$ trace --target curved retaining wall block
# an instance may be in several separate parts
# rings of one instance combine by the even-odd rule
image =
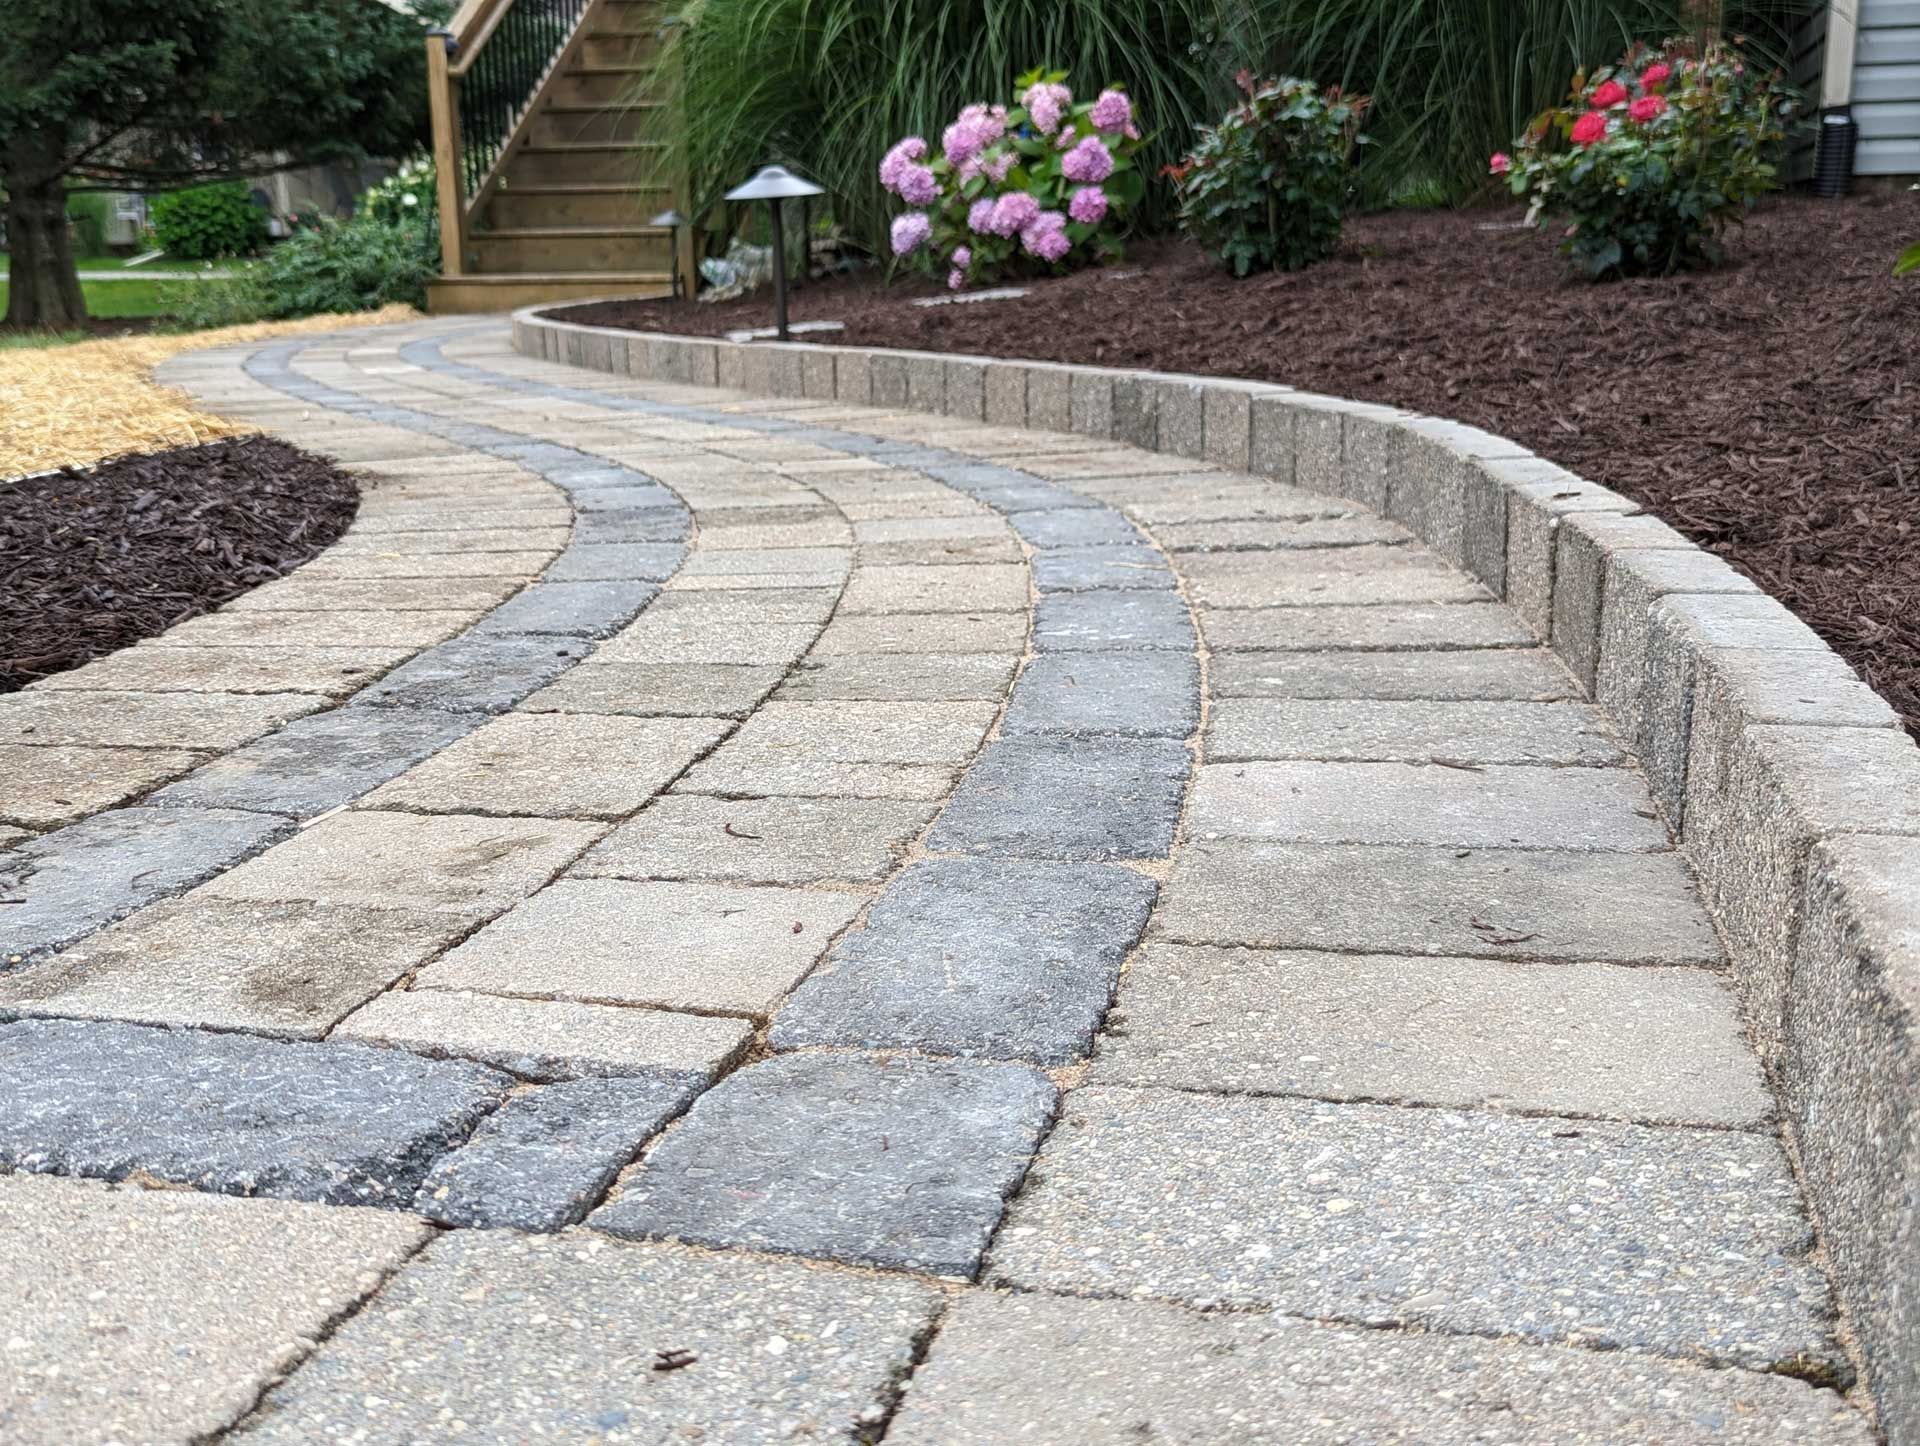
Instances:
[[[523,354],[646,380],[935,412],[1005,426],[1074,432],[1246,471],[1360,503],[1407,526],[1506,601],[1585,685],[1639,757],[1725,936],[1745,1014],[1781,1092],[1840,1297],[1850,1313],[1883,1427],[1896,1446],[1920,1442],[1920,1034],[1920,757],[1890,708],[1785,607],[1633,502],[1487,431],[1395,409],[1232,380],[918,352],[690,338],[572,325],[526,310],[513,317],[513,343]]]

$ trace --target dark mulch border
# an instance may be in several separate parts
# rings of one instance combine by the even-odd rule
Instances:
[[[847,331],[821,340],[1260,379],[1434,414],[1485,427],[1637,500],[1746,573],[1812,624],[1920,732],[1920,553],[1912,533],[1920,516],[1920,277],[1892,279],[1893,256],[1920,235],[1920,203],[1899,191],[1832,202],[1786,197],[1758,211],[1732,240],[1731,264],[1713,273],[1596,286],[1570,279],[1548,240],[1518,227],[1517,212],[1393,213],[1355,219],[1333,260],[1302,273],[1233,280],[1178,243],[1138,250],[1125,268],[1044,282],[1026,300],[925,308],[905,304],[928,285],[886,290],[870,278],[808,286],[795,295],[794,318],[845,320]],[[702,334],[767,323],[765,297],[723,304],[618,303],[566,309],[567,320]]]
[[[343,534],[358,509],[356,482],[326,460],[262,435],[116,458],[95,466],[0,482],[0,692],[9,691],[167,630],[305,562]]]

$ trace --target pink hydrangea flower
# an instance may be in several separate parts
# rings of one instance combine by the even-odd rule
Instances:
[[[1102,91],[1091,108],[1089,117],[1093,125],[1100,131],[1110,133],[1124,133],[1131,121],[1132,115],[1130,101],[1124,92],[1111,88]]]
[[[1021,245],[1028,253],[1050,262],[1059,261],[1071,248],[1071,242],[1065,233],[1066,217],[1058,211],[1039,211],[1021,231]]]
[[[886,189],[897,194],[905,171],[927,155],[927,143],[922,137],[908,135],[887,151],[879,166],[879,178]]]
[[[1105,192],[1097,186],[1088,186],[1077,189],[1069,200],[1068,213],[1072,220],[1087,224],[1097,224],[1106,216],[1109,203]]]
[[[956,268],[950,270],[947,283],[950,290],[957,291],[964,288],[966,279],[964,271]]]
[[[1064,84],[1039,82],[1028,88],[1021,97],[1021,104],[1026,108],[1033,130],[1042,135],[1052,135],[1059,125],[1066,109],[1072,102],[1071,93]]]
[[[1005,109],[977,103],[964,107],[956,121],[944,131],[942,140],[943,152],[949,164],[958,167],[963,166],[1001,138],[1005,131]]]
[[[1063,157],[1061,163],[1062,174],[1070,180],[1083,183],[1099,183],[1108,178],[1114,170],[1113,159],[1106,147],[1097,137],[1088,136]]]
[[[930,218],[923,212],[907,212],[893,220],[890,233],[892,250],[896,256],[905,256],[917,250],[929,240],[932,228]]]
[[[1003,195],[994,203],[987,231],[1008,238],[1021,232],[1041,214],[1041,208],[1033,196],[1023,191],[1013,191]]]
[[[913,206],[928,206],[938,198],[938,183],[932,170],[924,165],[908,164],[901,169],[896,189],[901,199]]]
[[[963,245],[954,250],[951,257],[951,266],[957,270],[963,271],[971,265],[971,252],[969,247]]]
[[[1012,151],[1002,151],[986,161],[984,171],[991,182],[996,185],[1002,184],[1018,159]]]
[[[984,197],[972,203],[968,213],[968,229],[977,234],[990,234],[993,230],[993,217],[996,203],[993,199]]]

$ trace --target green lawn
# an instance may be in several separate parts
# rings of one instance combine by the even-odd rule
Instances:
[[[178,287],[187,284],[145,280],[82,282],[82,288],[89,314],[97,318],[142,317],[166,315],[171,311],[171,300]],[[0,314],[4,314],[8,289],[4,283],[0,283]]]
[[[207,262],[183,261],[167,257],[161,257],[131,270],[136,277],[141,271],[210,271],[217,274],[242,271],[256,264],[253,258],[238,259],[225,258]],[[112,255],[84,256],[76,258],[76,269],[83,272],[90,271],[127,270],[129,258]],[[8,258],[5,253],[0,253],[0,276],[7,274]]]

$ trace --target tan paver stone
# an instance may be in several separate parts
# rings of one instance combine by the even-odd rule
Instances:
[[[347,697],[415,653],[411,647],[371,647],[199,646],[159,647],[143,644],[34,684],[28,692],[113,691],[228,693],[304,692],[334,698]]]
[[[524,585],[524,578],[515,576],[462,579],[346,579],[306,578],[297,573],[287,579],[263,585],[225,604],[224,612],[277,611],[294,612],[392,610],[406,611],[485,610],[493,607]]]
[[[365,554],[338,556],[329,552],[302,566],[302,576],[309,578],[379,579],[384,578],[438,578],[523,576],[532,578],[559,554],[557,549],[478,553],[393,556]]]
[[[484,609],[440,609],[431,610],[293,611],[223,611],[198,617],[176,626],[151,642],[156,646],[219,646],[232,644],[278,646],[347,646],[366,645],[420,648],[449,639],[476,621]]]
[[[1029,604],[1027,568],[1010,564],[938,565],[908,564],[888,567],[863,566],[855,570],[841,604],[841,614],[936,613],[994,611],[1023,611]]]
[[[748,1045],[753,1030],[749,1021],[652,1010],[427,989],[382,994],[336,1027],[331,1037],[388,1044],[435,1056],[473,1059],[537,1081],[634,1074],[709,1079],[734,1061]]]
[[[833,611],[840,590],[829,587],[802,588],[718,589],[663,593],[649,608],[649,616],[683,626],[762,624],[824,624]]]
[[[1744,1035],[1732,995],[1718,975],[1698,969],[1640,969],[1589,963],[1543,964],[1487,960],[1192,947],[1155,943],[1131,962],[1092,1071],[1094,1083],[1167,1086],[1214,1091],[1494,1108],[1632,1120],[1752,1128],[1772,1118],[1773,1101]]]
[[[779,689],[777,698],[796,701],[951,701],[1004,698],[1011,684],[1018,659],[1012,653],[942,653],[900,654],[870,653],[828,657],[811,656],[801,662]]]
[[[677,787],[678,792],[903,798],[941,797],[962,764],[976,752],[995,714],[989,702],[932,703],[862,702],[816,703],[774,701],[762,706],[729,741],[695,767]]]
[[[605,662],[648,664],[716,664],[785,665],[804,654],[821,630],[814,623],[782,624],[752,621],[720,622],[698,617],[684,619],[650,609],[623,632],[599,646],[594,657]]]
[[[466,931],[464,920],[445,913],[314,904],[239,902],[197,890],[177,900],[163,901],[33,967],[0,976],[0,1006],[30,1013],[253,1031],[317,1039],[347,1014],[415,968]]]
[[[515,526],[495,529],[463,529],[443,532],[419,531],[400,533],[351,531],[329,550],[333,555],[402,557],[426,554],[493,552],[512,552],[542,548],[558,549],[566,545],[571,533],[570,527]]]
[[[203,755],[174,750],[133,748],[46,747],[0,742],[0,821],[38,828],[52,827],[120,803],[192,768]]]
[[[414,908],[473,917],[494,913],[541,886],[605,831],[602,824],[557,820],[495,818],[354,810],[327,818],[204,886],[205,892],[232,899],[303,900],[378,908]]]
[[[1217,654],[1209,671],[1209,685],[1215,697],[1360,698],[1420,700],[1555,701],[1581,697],[1577,684],[1547,650],[1502,648],[1481,650],[1340,652],[1246,652]]]
[[[1598,710],[1587,704],[1478,701],[1315,700],[1226,698],[1215,700],[1209,714],[1206,754],[1209,760],[1308,759],[1431,761],[1436,759],[1480,763],[1619,764],[1625,757],[1612,741]]]
[[[765,665],[628,663],[603,662],[597,653],[518,705],[520,711],[657,716],[738,717],[745,715],[788,674],[786,667]]]
[[[28,1175],[0,1177],[0,1310],[6,1339],[0,1361],[0,1433],[18,1446],[64,1446],[76,1442],[154,1442],[210,1439],[250,1411],[263,1390],[307,1355],[332,1322],[353,1310],[430,1235],[426,1225],[399,1212],[129,1187]]]
[[[925,828],[937,806],[932,802],[879,799],[783,797],[732,799],[674,794],[662,796],[588,852],[568,873],[576,877],[715,879],[751,883],[803,883],[832,880],[871,881],[883,878],[897,867],[908,844]]]
[[[433,812],[615,819],[630,814],[719,740],[731,723],[711,718],[645,718],[577,713],[518,713],[491,721],[373,792],[364,806]]]
[[[1322,549],[1286,549],[1277,553],[1241,552],[1183,556],[1179,568],[1197,605],[1209,608],[1262,608],[1283,605],[1469,602],[1488,598],[1485,588],[1432,554],[1416,549],[1389,547],[1350,547]]]
[[[1443,604],[1329,605],[1254,609],[1199,609],[1197,615],[1203,636],[1214,651],[1365,650],[1533,647],[1538,639],[1509,608],[1491,601]]]
[[[821,657],[867,654],[965,653],[980,652],[1019,655],[1025,646],[1029,620],[1024,612],[988,612],[980,613],[899,613],[882,616],[837,616],[821,635],[813,651]]]
[[[323,706],[320,698],[296,694],[264,695],[31,690],[0,698],[0,742],[41,747],[91,746],[219,751],[235,748],[292,719],[308,714]]]
[[[689,556],[683,571],[689,578],[724,577],[795,573],[814,573],[842,577],[850,567],[852,554],[846,547],[797,547],[706,551],[696,548]]]
[[[557,882],[487,926],[421,974],[421,988],[461,989],[622,1004],[763,1015],[810,970],[835,934],[851,920],[865,901],[860,895],[775,887],[746,887],[704,883],[569,879]]]

